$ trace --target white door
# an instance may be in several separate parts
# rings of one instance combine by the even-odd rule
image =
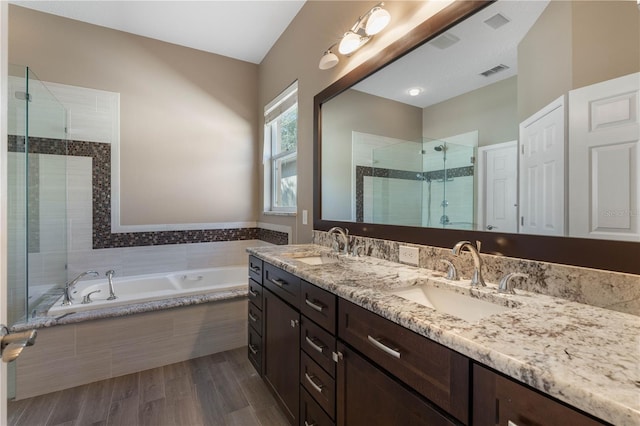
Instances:
[[[561,96],[520,124],[520,136],[519,140],[520,164],[519,168],[520,186],[519,201],[520,213],[520,232],[528,234],[551,235],[564,235],[566,218],[565,213],[565,153],[566,141],[565,118],[565,97]]]
[[[478,148],[479,165],[478,172],[479,183],[478,206],[478,218],[479,230],[513,233],[518,232],[517,184],[518,180],[517,174],[518,170],[517,141],[512,141]]]
[[[570,219],[569,232],[571,236],[615,240],[640,241],[640,122],[639,118],[640,102],[640,72],[575,90],[569,92],[569,135]]]

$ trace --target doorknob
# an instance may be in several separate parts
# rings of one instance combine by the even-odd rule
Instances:
[[[487,228],[489,230],[497,229],[495,226],[491,225],[487,225],[486,229]]]
[[[10,334],[8,328],[4,325],[0,325],[0,351],[2,355],[2,361],[8,363],[16,359],[25,347],[34,345],[37,336],[37,332],[35,329],[22,332],[14,333]]]

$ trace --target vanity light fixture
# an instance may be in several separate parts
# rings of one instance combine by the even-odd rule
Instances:
[[[359,17],[349,31],[345,32],[338,45],[338,52],[343,55],[349,56],[369,41],[371,37],[380,32],[390,23],[391,16],[387,10],[383,8],[384,3],[380,2],[360,17]],[[339,61],[338,57],[330,49],[336,45],[334,44],[324,52],[319,64],[319,69],[324,70],[329,69],[335,66]]]
[[[338,56],[330,50],[337,44],[334,44],[327,49],[324,53],[320,60],[319,65],[320,70],[326,70],[332,68],[338,64],[339,60]]]

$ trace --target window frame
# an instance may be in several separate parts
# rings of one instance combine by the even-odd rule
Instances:
[[[286,150],[278,151],[281,142],[279,138],[278,119],[295,107],[297,110],[298,104],[297,80],[264,108],[264,156],[263,160],[264,172],[264,213],[285,214],[293,214],[297,212],[298,189],[297,185],[298,169],[297,165],[298,127],[298,114],[296,110],[296,129],[295,148]],[[292,160],[296,161],[295,172],[296,183],[295,194],[295,206],[282,206],[282,193],[279,189],[280,182],[278,178],[281,174],[278,169],[284,160]]]

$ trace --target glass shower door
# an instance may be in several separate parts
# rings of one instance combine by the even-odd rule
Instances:
[[[9,89],[8,208],[8,320],[10,324],[31,319],[35,307],[43,295],[54,288],[63,286],[67,279],[67,169],[66,110],[45,85],[28,67],[10,65]]]

